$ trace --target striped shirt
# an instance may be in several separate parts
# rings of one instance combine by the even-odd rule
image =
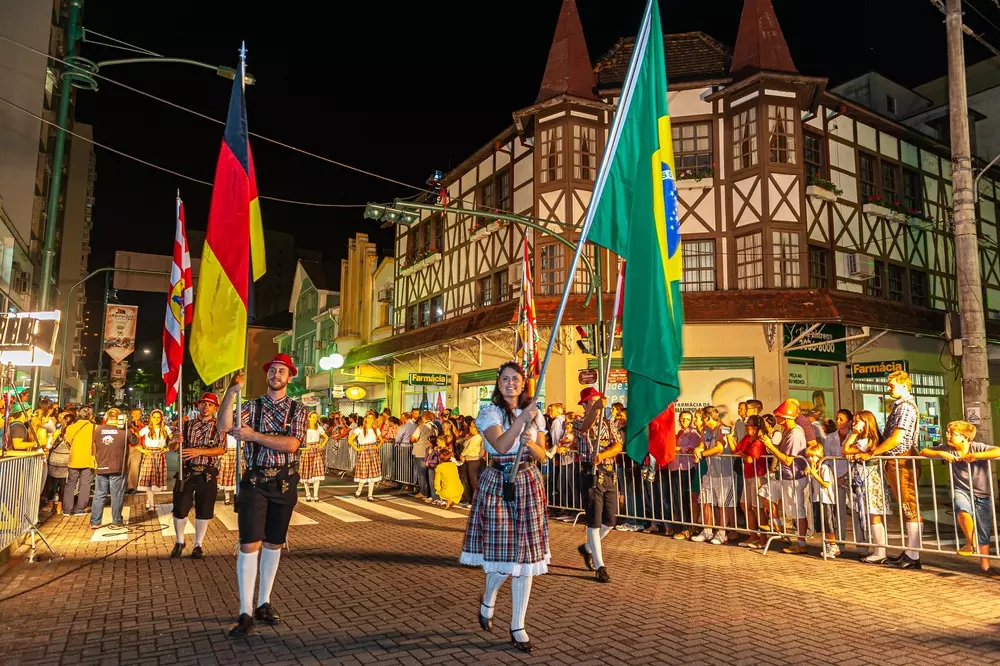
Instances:
[[[243,403],[241,412],[243,425],[251,427],[262,434],[291,436],[301,443],[305,441],[308,411],[302,404],[297,403],[295,413],[289,422],[288,416],[294,401],[287,396],[276,401],[265,394],[257,398]],[[250,467],[275,467],[290,464],[297,460],[297,453],[287,453],[276,451],[257,442],[247,442],[244,446],[244,459]]]
[[[200,418],[196,418],[185,424],[184,429],[183,447],[188,449],[203,448],[210,449],[223,447],[224,433],[217,431],[217,422],[215,418],[204,420]],[[212,456],[197,456],[186,462],[191,465],[215,465],[219,458]]]

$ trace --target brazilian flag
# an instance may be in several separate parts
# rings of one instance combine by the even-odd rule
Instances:
[[[663,34],[656,0],[649,0],[636,42],[585,222],[585,238],[617,254],[626,261],[623,313],[623,363],[628,372],[628,430],[626,450],[635,461],[642,461],[648,453],[648,426],[676,399],[680,392],[678,369],[683,356],[682,345],[683,311],[681,293],[682,268],[674,158],[668,104]]]

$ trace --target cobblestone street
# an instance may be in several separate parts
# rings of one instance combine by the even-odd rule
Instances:
[[[13,565],[0,578],[0,640],[5,664],[435,664],[457,663],[678,664],[1000,664],[1000,583],[971,574],[974,569],[925,567],[924,572],[902,572],[862,566],[848,558],[825,563],[817,557],[754,553],[740,548],[678,542],[661,536],[613,532],[605,541],[605,554],[614,582],[601,587],[583,569],[575,548],[583,539],[584,529],[551,520],[552,568],[535,582],[526,626],[536,647],[533,656],[518,653],[506,642],[511,600],[509,584],[500,591],[494,635],[478,630],[476,612],[483,574],[457,565],[466,512],[446,512],[385,493],[374,505],[345,498],[347,486],[325,488],[323,503],[298,505],[272,599],[285,624],[240,641],[226,638],[238,605],[234,567],[235,521],[231,509],[220,504],[205,541],[205,561],[167,559],[174,537],[160,532],[158,518],[145,512],[139,497],[131,500],[128,537],[89,531],[87,518],[53,518],[42,529],[65,558],[56,562]]]

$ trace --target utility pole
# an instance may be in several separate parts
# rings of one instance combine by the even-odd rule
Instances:
[[[946,25],[948,49],[949,107],[951,141],[954,226],[958,295],[962,327],[962,380],[965,419],[975,424],[980,434],[979,440],[988,444],[994,444],[990,406],[988,397],[989,379],[988,356],[986,344],[985,325],[973,185],[963,32],[961,0],[946,0]]]

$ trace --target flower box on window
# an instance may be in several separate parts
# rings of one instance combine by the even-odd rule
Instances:
[[[931,230],[935,228],[936,224],[934,220],[921,216],[911,216],[907,218],[906,222],[909,227],[922,230]]]
[[[806,196],[829,202],[836,202],[839,196],[833,191],[817,185],[808,185],[806,189]]]
[[[903,213],[897,212],[879,203],[870,202],[863,205],[863,213],[867,215],[872,215],[899,222],[906,222],[907,216]]]
[[[712,176],[707,178],[697,179],[680,179],[675,181],[677,191],[684,190],[703,190],[711,188],[713,185],[713,180]]]
[[[485,238],[495,232],[500,230],[504,225],[504,221],[498,220],[494,220],[487,223],[475,225],[469,228],[470,237],[469,239],[474,242]],[[485,222],[485,220],[480,221]]]
[[[435,249],[431,250],[415,258],[411,263],[407,263],[401,266],[399,273],[400,277],[404,277],[416,273],[440,262],[442,258],[441,252]]]
[[[712,187],[714,183],[714,179],[715,163],[710,166],[691,168],[683,168],[678,170],[675,180],[676,190],[692,189],[708,189]]]

